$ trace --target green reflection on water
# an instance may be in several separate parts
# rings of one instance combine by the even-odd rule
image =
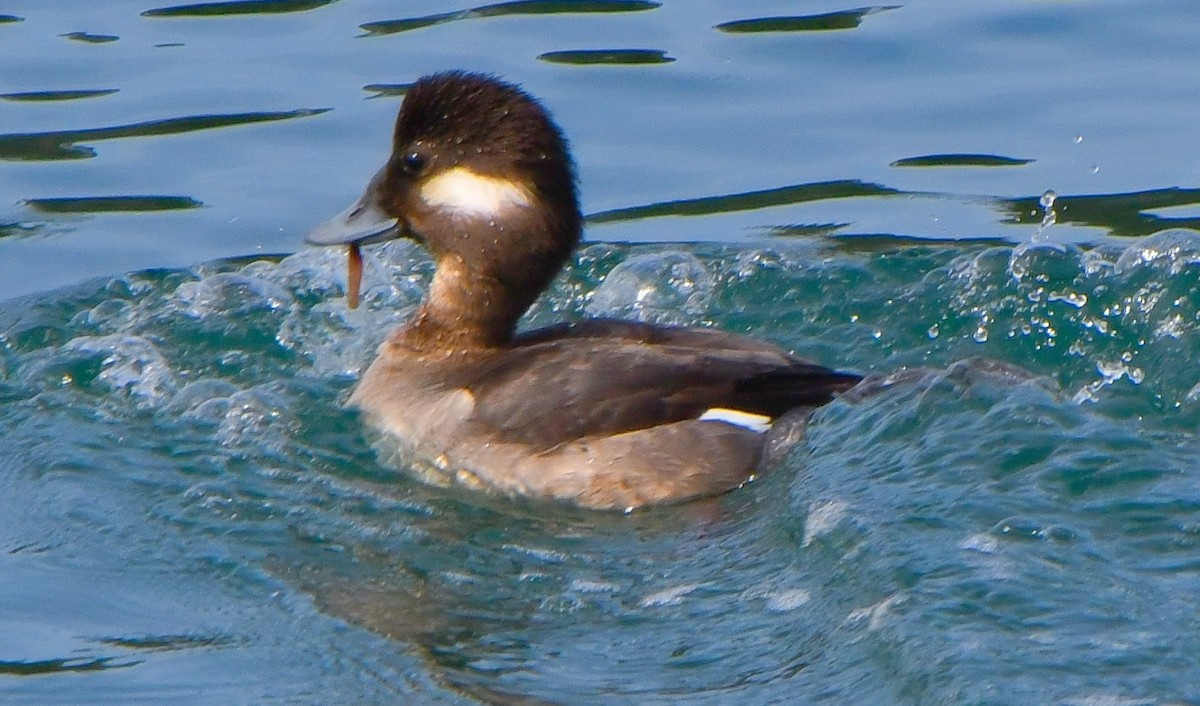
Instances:
[[[157,8],[144,11],[140,15],[148,17],[195,17],[224,16],[250,14],[271,14],[299,12],[315,9],[331,4],[338,0],[233,0],[225,2],[199,3]]]
[[[12,101],[29,102],[58,101],[76,100],[109,95],[116,93],[120,89],[101,89],[89,90],[78,90],[38,91],[26,92],[16,92],[0,94],[0,99]]]
[[[8,237],[27,235],[34,233],[39,229],[39,226],[17,222],[9,222],[7,223],[0,223],[0,239]]]
[[[889,166],[898,167],[911,167],[974,166],[984,167],[1003,166],[1019,166],[1029,164],[1036,160],[1031,159],[1015,158],[998,155],[982,154],[935,154],[904,158],[892,162]]]
[[[329,109],[302,109],[292,111],[205,115],[174,118],[108,127],[35,133],[18,133],[0,134],[0,160],[17,161],[30,161],[92,158],[97,153],[92,149],[77,142],[174,134],[239,125],[307,117],[325,112]]]
[[[540,60],[552,63],[572,65],[633,65],[662,64],[674,62],[676,58],[667,56],[665,50],[639,49],[614,49],[610,50],[570,50],[546,52],[536,57]]]
[[[126,195],[124,196],[39,198],[29,199],[24,202],[36,211],[47,213],[92,213],[115,212],[148,212],[200,208],[203,203],[191,197],[158,195]]]
[[[76,41],[96,44],[109,43],[118,41],[119,37],[115,35],[109,35],[93,34],[85,32],[72,32],[60,35],[61,36]]]
[[[632,12],[649,10],[660,7],[662,3],[643,0],[516,0],[512,2],[497,3],[463,10],[409,18],[366,23],[359,26],[369,35],[382,35],[398,33],[465,19],[518,15],[569,14]]]
[[[150,651],[173,651],[187,649],[209,647],[220,647],[232,644],[233,640],[228,636],[172,635],[155,635],[151,636],[100,638],[97,642],[127,649]]]
[[[840,30],[857,28],[867,15],[894,9],[900,6],[875,6],[835,12],[803,16],[785,16],[769,17],[732,21],[716,25],[715,29],[728,33],[798,32]]]
[[[665,216],[692,216],[750,210],[829,199],[874,196],[891,196],[905,193],[898,190],[858,180],[838,180],[788,186],[770,189],[724,195],[670,201],[605,211],[589,215],[586,220],[592,224],[599,224]]]
[[[0,661],[0,675],[23,676],[42,675],[69,672],[80,672],[97,671],[117,668],[130,667],[140,663],[138,660],[121,662],[115,662],[113,657],[98,657],[96,658],[71,658],[30,661]]]
[[[0,24],[21,22],[24,21],[24,18],[18,16],[12,15],[2,14],[0,17]]]
[[[836,231],[851,225],[848,223],[808,223],[806,224],[792,224],[769,226],[766,230],[771,235],[789,237],[808,237],[833,235]]]

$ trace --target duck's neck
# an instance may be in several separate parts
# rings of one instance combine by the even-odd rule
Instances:
[[[409,350],[424,353],[466,353],[503,348],[511,343],[518,320],[536,296],[513,292],[497,277],[468,271],[460,257],[449,255],[439,260],[428,296],[411,320],[391,336],[391,342]]]

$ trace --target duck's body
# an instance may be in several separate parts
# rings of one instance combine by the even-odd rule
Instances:
[[[588,320],[516,335],[516,321],[557,272],[579,239],[581,222],[566,142],[539,104],[517,88],[486,76],[454,72],[423,78],[410,89],[398,118],[393,155],[356,206],[308,237],[314,244],[359,243],[405,234],[427,244],[438,265],[428,298],[411,321],[388,338],[350,399],[376,428],[395,440],[409,459],[461,482],[509,494],[553,498],[592,508],[622,509],[716,494],[740,485],[754,474],[769,437],[763,428],[785,413],[819,406],[860,379],[795,358],[770,343],[716,331],[607,320]]]

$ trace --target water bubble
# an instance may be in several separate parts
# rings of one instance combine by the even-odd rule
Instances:
[[[98,378],[113,389],[139,398],[142,404],[154,405],[170,397],[177,386],[175,374],[169,363],[152,342],[141,336],[116,334],[100,337],[83,336],[73,339],[64,346],[64,350],[85,352],[104,356]]]
[[[292,295],[274,282],[234,273],[218,273],[200,280],[181,284],[175,291],[173,296],[186,315],[195,319],[218,318],[231,314],[240,315],[284,309],[293,301]]]
[[[657,323],[684,324],[694,323],[695,317],[707,310],[715,286],[713,278],[703,263],[693,255],[678,251],[668,251],[631,257],[615,267],[595,291],[586,309],[593,315],[602,316],[622,315]]]
[[[1008,273],[1019,282],[1026,281],[1030,283],[1049,283],[1059,281],[1070,281],[1079,275],[1081,260],[1080,250],[1077,246],[1043,242],[1039,242],[1035,240],[1021,244],[1012,249],[1009,255]],[[1041,287],[1035,287],[1023,293],[1028,297],[1036,295],[1035,299],[1041,299],[1043,292],[1037,291]]]
[[[1200,264],[1200,233],[1183,229],[1168,229],[1144,238],[1136,244],[1130,246],[1118,257],[1115,268],[1118,273],[1125,274],[1150,266],[1154,269],[1165,270],[1167,274],[1174,276],[1191,266]]]

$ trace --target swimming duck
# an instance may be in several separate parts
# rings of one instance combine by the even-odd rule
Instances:
[[[517,333],[518,320],[561,269],[580,239],[582,223],[573,165],[565,138],[544,107],[519,87],[488,75],[454,71],[423,77],[408,89],[395,124],[392,154],[355,205],[306,236],[311,245],[350,245],[352,277],[359,245],[400,237],[412,238],[426,246],[437,265],[428,296],[408,323],[389,335],[348,401],[403,452],[408,463],[448,479],[514,496],[550,498],[596,509],[626,509],[723,493],[752,478],[772,437],[770,426],[783,415],[802,415],[856,384],[861,378],[796,358],[774,344],[719,331],[607,319],[588,319]]]

